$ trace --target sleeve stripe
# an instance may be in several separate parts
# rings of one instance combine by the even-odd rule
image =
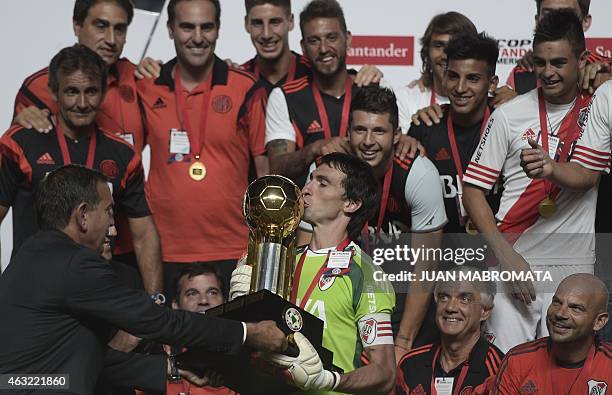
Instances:
[[[575,149],[583,150],[591,153],[594,154],[601,156],[609,157],[612,154],[609,152],[595,150],[586,146],[582,145],[576,145]]]
[[[466,173],[470,172],[471,173],[475,173],[484,177],[489,178],[493,181],[493,182],[497,180],[497,176],[493,176],[488,173],[475,168],[470,165],[466,170]]]
[[[575,157],[571,159],[571,162],[576,162],[584,165],[589,168],[596,170],[602,171],[607,169],[610,166],[591,162],[583,158],[579,157]]]
[[[610,154],[604,156],[600,155],[595,156],[595,155],[586,152],[582,150],[577,148],[574,152],[574,156],[575,156],[579,155],[599,162],[606,163],[610,160]]]
[[[486,180],[474,175],[471,175],[466,173],[464,176],[464,182],[469,182],[479,184],[483,183],[487,185],[488,187],[492,187],[495,183],[494,181]]]
[[[468,168],[471,167],[476,167],[480,169],[478,170],[484,171],[489,173],[497,178],[500,172],[499,170],[495,170],[493,169],[474,162],[472,161],[470,161]]]

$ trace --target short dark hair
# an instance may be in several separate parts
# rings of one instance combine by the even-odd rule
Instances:
[[[179,270],[175,277],[174,282],[176,292],[174,296],[174,300],[178,302],[180,295],[181,291],[181,287],[180,282],[183,277],[191,278],[196,277],[202,275],[213,275],[219,283],[220,289],[223,295],[225,295],[227,290],[223,289],[224,287],[224,283],[223,278],[217,268],[213,265],[208,263],[196,262],[197,263],[183,265],[184,267]]]
[[[382,114],[388,114],[394,131],[398,129],[399,120],[398,115],[398,109],[396,97],[394,93],[391,89],[372,84],[367,86],[362,87],[353,98],[351,104],[349,121],[352,123],[352,113],[355,111],[363,111],[367,113]]]
[[[192,0],[170,0],[167,7],[168,23],[171,24],[174,22],[176,15],[176,4],[182,1],[194,1]],[[213,4],[215,8],[215,23],[220,27],[221,9],[219,0],[206,0]]]
[[[87,16],[90,9],[91,8],[98,3],[103,2],[113,2],[123,8],[127,15],[127,19],[128,25],[132,22],[134,14],[134,7],[131,0],[76,0],[73,10],[73,21],[80,26],[82,26]]]
[[[108,178],[99,171],[74,164],[70,164],[59,168],[47,174],[38,186],[35,196],[35,204],[39,228],[44,230],[63,229],[69,224],[72,213],[81,203],[86,203],[90,210],[95,209],[100,200],[98,189],[98,184],[107,182]]]
[[[101,84],[101,88],[102,92],[106,91],[107,85],[107,66],[103,59],[94,51],[84,45],[76,44],[72,46],[64,48],[57,53],[52,59],[49,66],[48,77],[48,86],[52,92],[57,92],[59,88],[59,79],[60,73],[64,75],[72,74],[77,71],[81,71],[93,80],[99,80]]]
[[[565,9],[560,9],[551,11],[544,16],[537,25],[535,30],[533,44],[534,47],[540,43],[564,40],[568,41],[576,57],[579,57],[586,49],[584,33],[581,22],[578,17],[573,11]]]
[[[339,3],[335,0],[314,0],[307,4],[300,14],[300,26],[302,37],[304,33],[303,28],[305,24],[310,22],[313,20],[321,18],[332,18],[338,20],[344,33],[347,33],[347,26],[343,10]]]
[[[343,153],[336,152],[321,157],[318,162],[319,166],[325,164],[345,174],[342,185],[345,191],[344,198],[354,202],[361,201],[361,207],[351,215],[350,221],[347,227],[349,237],[353,240],[357,238],[366,222],[374,216],[379,205],[380,195],[379,184],[369,164],[359,158]]]
[[[445,50],[447,57],[447,65],[452,60],[464,60],[468,59],[481,60],[486,62],[488,66],[488,72],[489,76],[495,75],[497,61],[499,54],[499,47],[497,41],[483,32],[477,34],[471,33],[464,33],[453,37],[449,42]]]
[[[291,0],[245,0],[245,8],[247,15],[253,7],[268,4],[278,7],[284,8],[287,14],[291,14]]]
[[[423,36],[420,40],[421,47],[420,54],[422,62],[422,73],[425,85],[429,87],[433,87],[433,68],[429,61],[429,53],[431,41],[433,34],[448,34],[452,36],[462,33],[470,33],[477,34],[477,29],[470,19],[458,12],[451,11],[446,13],[436,15],[432,19],[427,27]]]
[[[581,11],[582,17],[583,18],[584,18],[588,15],[589,15],[590,2],[592,1],[589,0],[577,0],[577,2]],[[536,1],[537,13],[539,16],[541,7],[543,0],[534,0]]]

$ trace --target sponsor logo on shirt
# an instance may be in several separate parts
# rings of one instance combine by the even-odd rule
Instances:
[[[164,108],[166,107],[166,103],[164,101],[161,97],[158,97],[158,98],[154,103],[152,107],[154,109],[159,109]]]
[[[524,141],[526,141],[529,139],[536,140],[536,134],[530,127],[529,129],[525,131],[522,135],[521,139]]]
[[[119,88],[119,94],[122,99],[127,102],[132,103],[135,101],[135,94],[133,88],[127,85],[120,85]]]
[[[48,152],[39,157],[36,162],[36,164],[41,165],[55,165],[55,161],[54,160]]]
[[[612,38],[586,38],[586,45],[588,50],[592,53],[599,56],[608,58],[612,58]]]
[[[537,393],[537,388],[534,382],[530,379],[526,382],[526,383],[522,385],[518,392],[521,394],[533,394]]]
[[[414,36],[354,36],[352,38],[352,47],[348,49],[347,64],[354,64],[398,65],[406,66],[410,66],[414,64]]]
[[[435,160],[438,161],[450,160],[451,158],[448,151],[445,147],[442,147],[438,152],[435,157]]]
[[[317,120],[313,120],[311,124],[309,126],[306,132],[308,134],[310,134],[324,132],[324,130],[321,125]]]
[[[410,391],[410,395],[425,395],[426,393],[422,385],[420,383],[417,387]]]

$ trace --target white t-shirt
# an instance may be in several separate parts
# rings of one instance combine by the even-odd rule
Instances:
[[[526,138],[536,139],[541,145],[540,126],[538,106],[538,90],[533,90],[499,107],[492,115],[482,136],[479,144],[464,175],[464,182],[489,190],[501,174],[503,178],[504,190],[501,199],[500,207],[496,217],[499,222],[499,228],[502,232],[519,236],[513,247],[532,265],[593,264],[595,259],[594,248],[594,226],[597,191],[596,187],[584,193],[570,192],[549,184],[548,191],[559,191],[555,199],[557,207],[555,214],[548,218],[541,217],[538,212],[538,205],[546,196],[543,181],[528,179],[520,164],[520,153],[523,148],[530,148]],[[555,136],[565,115],[571,110],[573,103],[566,105],[554,105],[546,103],[549,122],[549,133]]]
[[[438,171],[434,164],[426,157],[418,156],[414,161],[411,167],[406,180],[404,191],[405,200],[411,211],[411,232],[431,232],[439,229],[445,226],[448,221],[445,210],[442,188]],[[299,227],[305,230],[312,231],[311,225],[303,221]],[[310,175],[316,168],[315,162],[310,167],[308,179],[310,181]]]
[[[577,142],[571,161],[576,162],[585,167],[592,170],[610,172],[611,147],[612,125],[612,79],[599,87],[594,96],[589,111],[588,119],[584,130]]]
[[[407,133],[411,125],[411,117],[419,110],[431,105],[432,90],[428,88],[422,92],[418,86],[411,88],[407,86],[402,86],[395,91],[399,113],[399,124],[400,128],[404,134]],[[440,105],[449,103],[449,99],[436,93],[434,102]]]

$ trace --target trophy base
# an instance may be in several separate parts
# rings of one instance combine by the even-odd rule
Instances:
[[[333,353],[322,346],[323,330],[323,321],[279,296],[267,290],[262,290],[257,292],[240,297],[232,301],[208,310],[205,314],[246,322],[256,322],[266,320],[274,321],[281,330],[287,335],[299,331],[310,341],[317,351],[326,370],[343,371],[333,365]],[[233,356],[215,353],[199,349],[190,348],[187,352],[177,355],[176,359],[179,367],[201,374],[210,369],[220,372],[223,376],[225,381],[224,385],[244,395],[257,394],[289,394],[295,392],[296,388],[285,383],[279,375],[272,375],[254,366],[263,364],[253,359],[252,352],[244,349],[239,355]]]

